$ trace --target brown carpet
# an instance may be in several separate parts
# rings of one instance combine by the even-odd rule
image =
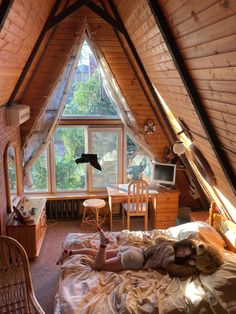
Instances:
[[[85,233],[92,232],[96,232],[94,227],[85,226],[81,230],[81,220],[71,220],[69,221],[47,221],[47,231],[45,237],[39,256],[35,260],[30,263],[31,272],[34,290],[38,301],[44,310],[46,314],[53,314],[55,294],[56,294],[58,285],[58,277],[60,266],[55,265],[59,254],[60,256],[63,241],[68,233],[73,232],[81,232]],[[139,218],[132,219],[133,223],[131,224],[132,230],[143,230],[143,219]],[[122,230],[121,220],[116,217],[113,221],[113,230],[116,231]],[[107,223],[102,227],[105,231],[109,230]]]

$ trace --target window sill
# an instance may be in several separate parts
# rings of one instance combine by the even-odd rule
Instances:
[[[25,197],[41,198],[43,197],[47,199],[48,200],[55,200],[78,199],[97,198],[107,198],[108,196],[107,192],[88,192],[82,191],[84,192],[70,193],[57,193],[53,194],[39,193],[31,193],[29,194],[25,193]]]

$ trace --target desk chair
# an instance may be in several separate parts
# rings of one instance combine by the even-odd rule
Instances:
[[[127,220],[127,229],[130,230],[130,217],[135,216],[143,216],[144,218],[144,230],[147,231],[148,227],[148,213],[149,191],[149,186],[147,182],[143,180],[132,180],[128,185],[128,202],[126,203],[122,203],[122,225],[124,229],[124,219],[126,214]]]
[[[0,313],[13,313],[32,314],[34,313],[39,314],[45,314],[36,299],[33,289],[29,266],[28,258],[24,249],[19,242],[12,238],[4,236],[0,236]]]

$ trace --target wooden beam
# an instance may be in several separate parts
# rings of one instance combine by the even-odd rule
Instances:
[[[62,1],[63,0],[56,0],[56,1],[53,7],[45,24],[41,32],[27,61],[19,78],[9,99],[7,103],[7,106],[11,106],[12,105],[14,101],[18,91],[30,67],[38,50],[39,47],[43,40],[48,28],[48,24],[49,24],[52,18],[56,13]]]
[[[181,77],[185,87],[192,102],[194,108],[202,125],[218,161],[232,189],[234,194],[236,195],[236,180],[235,176],[234,171],[225,153],[221,148],[220,142],[216,133],[209,118],[199,95],[198,94],[195,86],[177,46],[174,38],[168,25],[164,15],[161,7],[156,0],[148,0],[149,5],[158,26],[161,32],[178,71]]]
[[[66,8],[60,13],[52,18],[47,26],[47,30],[55,26],[67,17],[73,13],[81,7],[89,2],[91,0],[77,0],[77,1]]]
[[[11,8],[14,1],[15,0],[2,0],[2,2],[0,8],[0,33],[2,29],[7,17],[9,13]]]
[[[106,11],[101,8],[94,3],[93,2],[89,2],[87,5],[87,7],[88,7],[103,19],[108,23],[114,28],[120,32],[123,33],[122,28],[121,28],[119,23]]]
[[[165,134],[170,145],[172,145],[178,138],[171,125],[165,111],[162,106],[155,91],[151,82],[148,76],[140,58],[130,38],[128,33],[118,12],[112,0],[108,0],[108,2],[116,19],[120,25],[122,29],[122,33],[124,34],[126,41],[131,51],[140,70],[146,82],[148,88],[154,100],[162,118],[166,124],[169,131],[172,137],[171,140],[165,132]],[[204,209],[209,207],[209,202],[201,186],[198,181],[194,172],[188,160],[184,154],[181,158],[184,165],[188,170],[199,193],[201,197],[200,200]],[[154,107],[153,106],[151,101],[150,103],[151,107],[154,114],[158,120],[164,131],[165,127],[159,118]],[[141,82],[137,73],[130,59],[127,54],[125,49],[123,45],[122,46],[136,75],[137,79]],[[140,83],[142,88],[144,89],[142,83]],[[119,37],[117,33],[118,39]],[[145,91],[145,95],[147,95],[146,93]]]

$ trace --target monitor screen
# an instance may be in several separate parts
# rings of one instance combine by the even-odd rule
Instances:
[[[176,165],[174,164],[156,163],[154,165],[154,181],[158,184],[162,184],[173,185],[175,184],[176,172]]]

